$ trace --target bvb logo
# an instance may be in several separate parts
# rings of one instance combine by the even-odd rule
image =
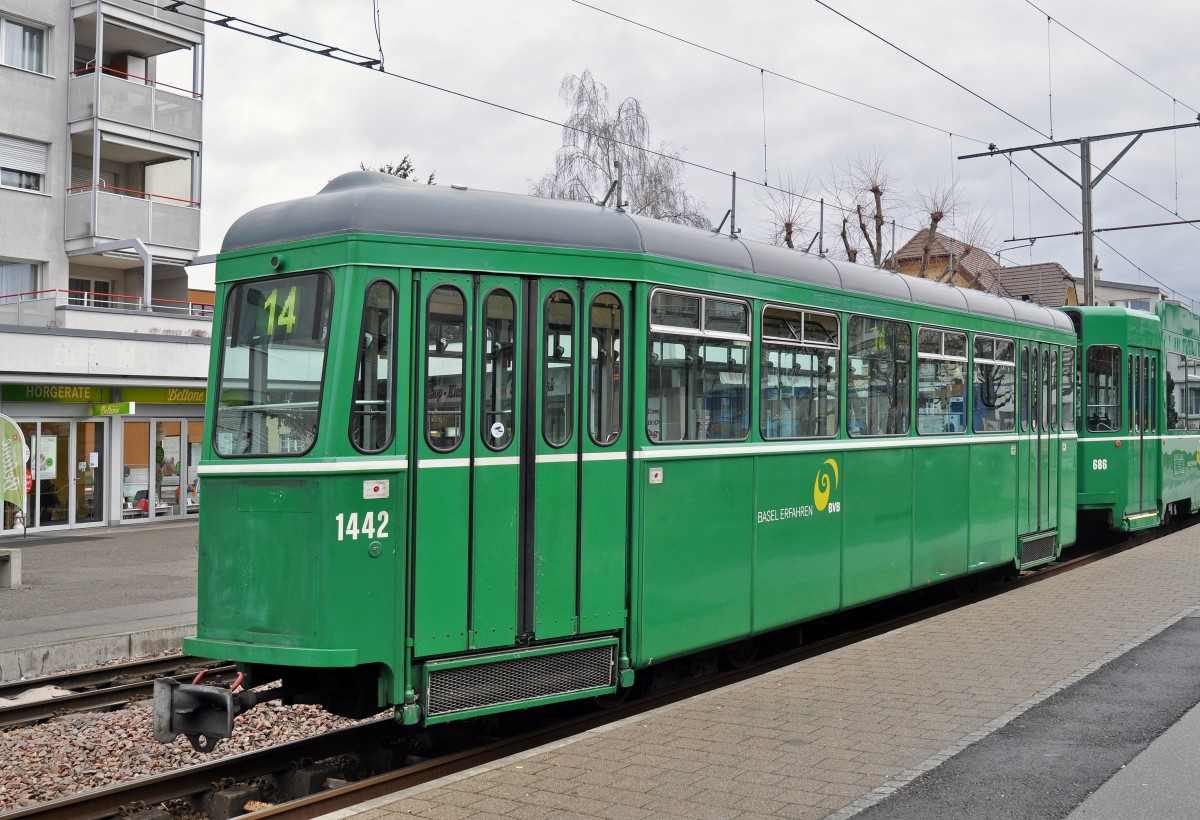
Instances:
[[[824,511],[828,504],[831,492],[837,488],[839,479],[838,466],[835,459],[831,458],[825,460],[818,471],[814,486],[814,503],[818,511]]]

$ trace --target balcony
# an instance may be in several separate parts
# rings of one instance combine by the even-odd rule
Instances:
[[[65,236],[69,251],[77,251],[104,241],[122,240],[136,237],[142,240],[156,256],[191,259],[199,248],[200,226],[199,203],[119,188],[95,186],[88,184],[68,189],[65,213]],[[92,224],[94,202],[96,223]]]
[[[202,131],[202,105],[199,99],[189,91],[150,81],[144,78],[107,68],[99,76],[92,68],[72,72],[69,88],[68,122],[77,122],[95,118],[177,137],[200,143]],[[95,110],[96,81],[100,81],[99,110]]]
[[[175,299],[153,298],[148,307],[141,296],[57,289],[0,295],[0,325],[62,328],[85,331],[108,331],[176,336],[208,337],[211,331],[212,307]]]
[[[110,8],[114,7],[133,12],[133,18],[148,17],[167,25],[176,26],[197,33],[203,32],[203,14],[197,9],[184,7],[184,13],[169,11],[161,6],[169,5],[167,0],[160,0],[155,4],[133,0],[104,0],[103,5]],[[72,0],[71,7],[87,6],[92,4],[95,0]],[[191,0],[196,5],[204,6],[203,0]]]

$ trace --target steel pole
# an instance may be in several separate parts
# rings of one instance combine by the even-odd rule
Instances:
[[[1089,306],[1095,305],[1094,282],[1094,247],[1092,203],[1092,177],[1090,157],[1090,138],[1083,138],[1080,142],[1081,172],[1083,259],[1084,294],[1084,305]]]

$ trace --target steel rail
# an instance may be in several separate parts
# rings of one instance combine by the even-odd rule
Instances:
[[[1025,572],[1008,584],[997,583],[958,599],[942,601],[793,649],[746,666],[671,687],[607,711],[580,716],[469,749],[449,754],[333,789],[247,813],[246,818],[286,818],[290,820],[314,818],[498,760],[824,654],[945,613],[1119,554],[1162,535],[1194,524],[1167,526],[1094,552]],[[388,718],[326,734],[77,795],[4,814],[5,820],[41,819],[46,820],[100,820],[117,814],[132,804],[151,805],[204,792],[218,782],[245,781],[287,768],[299,759],[318,760],[338,756],[400,736],[404,729]]]
[[[87,689],[44,699],[6,704],[0,703],[0,729],[6,729],[35,723],[50,719],[60,714],[72,712],[110,710],[122,707],[131,702],[152,697],[153,680],[142,680],[129,683],[118,683],[94,689]],[[207,670],[212,680],[223,681],[230,679],[237,673],[234,665],[220,665]],[[191,682],[198,670],[178,673],[180,664],[176,664],[165,677],[171,677],[181,682]],[[123,674],[116,679],[127,677]]]

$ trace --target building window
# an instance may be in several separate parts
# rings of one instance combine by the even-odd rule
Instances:
[[[12,19],[0,18],[0,62],[8,66],[39,73],[45,74],[45,59],[46,29]]]
[[[112,301],[109,297],[112,293],[112,283],[108,281],[71,277],[68,281],[69,286],[68,297],[68,304],[78,306],[101,307],[107,308],[113,306]]]
[[[33,263],[11,261],[0,259],[0,304],[15,302],[22,298],[31,299],[37,289],[38,271],[38,265]]]
[[[0,135],[0,187],[14,188],[23,190],[44,191],[44,180],[47,170],[48,147],[44,144],[8,136]]]

